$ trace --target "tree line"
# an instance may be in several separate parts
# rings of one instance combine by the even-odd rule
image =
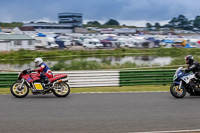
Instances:
[[[167,23],[169,24],[161,25],[158,22],[154,24],[148,23],[146,23],[146,27],[149,28],[155,27],[156,29],[163,28],[170,28],[177,29],[188,30],[192,30],[196,29],[199,30],[200,28],[200,16],[196,16],[194,20],[190,20],[183,15],[179,15],[178,17],[174,17]],[[100,28],[104,27],[108,27],[110,26],[111,28],[114,27],[126,26],[126,25],[125,24],[121,25],[120,24],[117,20],[111,19],[108,20],[108,21],[103,24],[102,24],[98,21],[90,21],[83,25],[85,27],[91,26],[92,27],[100,27]],[[19,27],[23,26],[23,24],[22,22],[18,22],[6,23],[0,22],[0,26],[3,27]],[[128,26],[126,27],[136,27],[134,26]],[[32,20],[30,23],[34,23]]]
[[[146,24],[146,27],[149,28],[156,27],[154,28],[159,28],[166,27],[175,29],[190,30],[194,30],[196,28],[198,31],[200,28],[200,16],[196,16],[194,20],[190,20],[183,15],[179,15],[178,17],[174,17],[168,22],[169,23],[162,26],[158,23],[155,23],[155,25],[153,25],[149,23]]]
[[[21,22],[16,22],[6,23],[0,22],[0,27],[4,27],[9,28],[19,27],[23,26],[23,23]]]
[[[158,22],[154,24],[148,23],[146,23],[146,27],[149,28],[155,27],[156,29],[163,28],[181,29],[184,30],[194,30],[196,28],[198,30],[200,30],[200,16],[196,16],[194,20],[190,20],[186,17],[183,15],[179,15],[178,17],[174,17],[167,23],[169,24],[162,25],[161,26],[159,22],[158,24]],[[111,19],[110,20],[105,23],[106,24],[101,24],[97,21],[91,21],[87,22],[87,27],[88,25],[92,26],[96,26],[109,25],[113,25],[120,26],[119,22],[117,20]],[[126,25],[121,25],[124,26]]]

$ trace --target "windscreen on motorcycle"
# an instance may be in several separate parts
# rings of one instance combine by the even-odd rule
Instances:
[[[175,73],[177,76],[178,72],[180,72],[180,70],[184,67],[179,67],[176,71]]]
[[[176,71],[176,72],[180,71],[183,67],[179,67]]]
[[[180,76],[183,72],[180,70],[184,67],[179,67],[176,71],[174,76],[173,79],[174,80],[176,80],[178,77],[179,74]]]

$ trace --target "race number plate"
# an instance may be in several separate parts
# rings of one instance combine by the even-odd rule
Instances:
[[[34,83],[35,88],[38,90],[43,90],[43,85],[42,87],[41,83]]]

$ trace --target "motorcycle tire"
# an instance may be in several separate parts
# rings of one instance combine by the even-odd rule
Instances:
[[[70,88],[68,84],[64,82],[60,82],[62,83],[57,83],[54,85],[55,89],[57,87],[61,87],[63,88],[59,90],[53,89],[52,91],[55,96],[60,97],[65,97],[69,95],[70,93]]]
[[[172,83],[174,84],[171,84],[170,88],[170,92],[172,95],[173,96],[176,98],[183,98],[186,94],[186,90],[184,86],[181,87],[181,90],[178,90],[179,84],[178,84]]]
[[[23,98],[27,96],[29,92],[29,88],[27,84],[25,82],[22,87],[24,88],[21,90],[18,89],[20,88],[16,88],[20,86],[21,82],[15,82],[15,84],[14,82],[10,88],[10,91],[12,95],[18,98]]]

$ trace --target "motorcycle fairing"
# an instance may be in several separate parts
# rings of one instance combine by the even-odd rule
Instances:
[[[34,80],[29,76],[31,75],[23,75],[22,78],[23,78],[28,82],[32,82]]]
[[[28,75],[24,75],[21,77],[25,79],[26,80],[28,81],[26,82],[31,82],[36,80],[40,80],[40,78],[38,74],[34,73]],[[51,81],[49,82],[54,82],[56,80],[65,78],[68,76],[65,74],[56,74],[54,77],[49,79]]]
[[[68,76],[65,74],[55,74],[55,76],[54,77],[49,79],[51,81],[49,82],[54,82],[56,80],[66,78]]]
[[[40,79],[40,75],[36,73],[32,73],[33,74],[30,74],[32,79],[34,80],[32,81],[39,80]]]
[[[24,78],[28,83],[29,81],[29,83],[33,81],[41,79],[36,75],[38,74],[31,74],[29,75],[23,75],[22,78]]]
[[[188,84],[191,79],[194,78],[194,74],[188,74],[187,76],[183,76],[181,79],[184,81],[186,81],[184,82]]]
[[[177,81],[173,82],[179,85],[181,83]]]

